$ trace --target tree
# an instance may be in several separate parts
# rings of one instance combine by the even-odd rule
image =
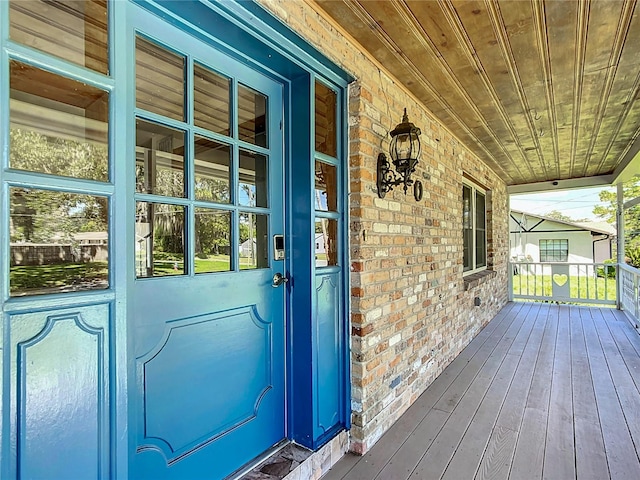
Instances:
[[[108,180],[108,154],[106,144],[99,144],[87,141],[72,140],[59,137],[53,137],[34,131],[18,128],[10,128],[10,168],[46,173],[47,174],[104,181]]]
[[[229,253],[231,231],[230,230],[231,222],[229,213],[223,210],[198,208],[195,215],[196,247],[196,254],[212,254]],[[230,195],[228,179],[209,178],[196,175],[195,187],[197,200],[225,203],[229,201]]]
[[[625,211],[625,223],[624,227],[625,243],[625,252],[628,258],[637,258],[637,252],[631,252],[640,249],[640,205],[637,205]],[[602,190],[599,195],[600,200],[604,204],[594,207],[593,213],[602,218],[612,225],[616,225],[617,199],[617,195],[616,191],[610,190]],[[640,175],[635,175],[633,179],[623,185],[623,197],[625,201],[640,197]]]
[[[545,214],[546,217],[562,221],[569,222],[589,222],[589,219],[585,218],[579,219],[575,219],[557,210],[553,210]]]
[[[20,241],[40,243],[72,242],[74,233],[92,231],[107,231],[108,217],[108,203],[107,198],[52,190],[46,190],[11,187],[10,192],[10,238],[12,242]],[[107,180],[107,146],[97,144],[47,136],[37,132],[13,127],[10,131],[10,167],[18,169],[57,175],[102,180]]]
[[[198,208],[195,215],[196,245],[196,254],[202,254],[206,255],[211,254],[229,253],[228,248],[230,245],[230,225],[231,221],[230,213],[219,210]]]
[[[571,222],[575,221],[569,216],[568,216],[557,210],[553,210],[545,214],[545,216],[554,219],[562,221]]]

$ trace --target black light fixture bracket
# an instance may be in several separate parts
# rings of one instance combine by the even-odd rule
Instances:
[[[384,153],[379,153],[377,161],[377,180],[376,184],[379,198],[384,198],[388,192],[392,191],[395,186],[403,185],[404,194],[406,194],[409,187],[413,186],[414,199],[419,202],[423,196],[423,186],[421,180],[414,180],[410,178],[410,175],[405,176],[399,175],[391,168],[391,165]]]

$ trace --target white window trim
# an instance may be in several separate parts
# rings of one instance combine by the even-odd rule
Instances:
[[[471,251],[472,261],[472,265],[475,265],[476,261],[476,252],[475,248],[476,242],[476,230],[477,232],[476,223],[476,197],[475,193],[478,192],[484,195],[485,199],[485,265],[477,268],[473,268],[469,270],[463,271],[463,277],[487,270],[488,257],[487,246],[488,248],[487,233],[487,191],[483,188],[469,180],[464,178],[462,184],[472,189],[472,195],[471,197],[472,203],[470,211],[471,213],[473,238]],[[464,259],[464,247],[463,249],[463,261]],[[463,236],[464,234],[464,223],[463,225]],[[463,248],[464,246],[464,237],[463,239]],[[464,212],[464,204],[463,206],[463,214]],[[464,260],[463,262],[463,270],[464,268]]]

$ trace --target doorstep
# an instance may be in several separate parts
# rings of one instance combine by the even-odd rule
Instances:
[[[288,444],[237,480],[318,480],[348,451],[348,431],[343,431],[317,451],[313,452],[292,442]]]

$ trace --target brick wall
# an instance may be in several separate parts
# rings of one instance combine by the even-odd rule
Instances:
[[[471,340],[495,315],[507,300],[508,216],[506,187],[499,177],[436,121],[424,107],[328,20],[312,2],[286,0],[258,0],[268,9],[357,79],[349,88],[349,128],[351,312],[352,427],[350,449],[357,453],[365,453]],[[382,199],[378,198],[375,182],[377,153],[388,151],[389,131],[400,121],[405,107],[411,121],[422,129],[422,153],[416,176],[424,184],[424,198],[418,203],[410,192],[405,196],[399,188]],[[465,282],[462,273],[462,187],[463,173],[488,189],[488,261],[493,274]],[[482,307],[474,307],[474,297],[481,297]]]

